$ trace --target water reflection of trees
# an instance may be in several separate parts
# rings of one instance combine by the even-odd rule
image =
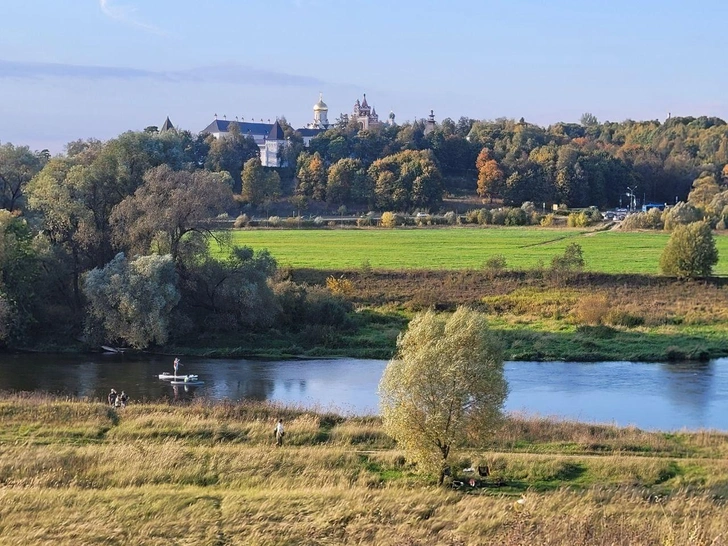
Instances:
[[[702,362],[688,361],[690,362],[672,362],[659,364],[670,401],[688,411],[689,418],[696,420],[699,426],[705,422],[707,411],[714,394],[715,384],[715,365],[714,361]]]
[[[267,363],[251,362],[236,362],[233,367],[229,361],[221,361],[210,370],[212,383],[209,392],[214,398],[239,399],[248,399],[262,401],[269,400],[275,388],[275,381],[270,367]]]

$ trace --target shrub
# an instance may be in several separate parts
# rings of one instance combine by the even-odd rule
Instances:
[[[320,227],[324,225],[325,221],[324,217],[318,216],[313,221],[315,226]]]
[[[583,324],[596,325],[601,324],[607,315],[609,310],[609,305],[608,298],[604,295],[590,295],[580,299],[573,311],[573,314],[579,323]]]
[[[492,215],[490,209],[481,209],[478,211],[477,218],[478,224],[483,225],[490,224],[492,221]]]
[[[236,228],[240,228],[245,227],[249,224],[250,220],[247,214],[242,214],[238,216],[234,222],[233,226]]]
[[[394,228],[397,224],[397,219],[396,215],[392,212],[387,211],[382,214],[381,219],[381,226],[387,228]]]
[[[506,259],[504,255],[499,254],[489,257],[484,263],[484,268],[491,271],[501,271],[505,269],[507,265]]]
[[[590,219],[588,215],[584,212],[578,213],[571,213],[568,215],[567,222],[568,227],[587,227],[590,223]]]
[[[507,217],[507,211],[503,209],[498,209],[491,212],[491,223],[494,225],[504,225]]]
[[[534,203],[530,201],[527,201],[522,204],[520,208],[529,216],[536,212],[536,207]]]
[[[672,230],[679,225],[686,225],[691,223],[700,221],[702,219],[702,215],[701,211],[689,203],[679,202],[678,204],[664,212],[662,218],[665,230]]]
[[[454,225],[458,222],[458,217],[456,213],[452,211],[448,211],[448,212],[444,214],[444,218],[445,222],[449,225]]]
[[[351,320],[349,316],[351,309],[351,304],[323,287],[315,287],[297,284],[290,281],[276,283],[272,288],[280,310],[278,318],[281,325],[296,330],[302,330],[313,325],[326,325],[336,329],[345,329],[351,327]]]
[[[278,216],[272,216],[268,218],[268,225],[272,227],[279,227],[281,224],[281,218]]]
[[[552,227],[556,225],[556,217],[553,213],[549,213],[542,218],[540,222],[541,226],[548,227]]]
[[[326,285],[330,292],[335,295],[340,296],[347,296],[351,295],[354,291],[354,289],[352,281],[342,276],[338,278],[332,276],[328,276],[326,280]]]
[[[505,221],[505,225],[517,225],[515,226],[527,225],[529,222],[529,217],[527,212],[520,208],[508,209]]]
[[[660,258],[660,268],[663,274],[680,278],[691,278],[711,275],[713,266],[718,263],[718,254],[713,235],[709,223],[704,221],[683,225],[676,226]]]
[[[360,227],[367,227],[372,226],[372,218],[368,216],[362,216],[357,219],[357,226]]]
[[[286,227],[291,228],[297,227],[306,226],[310,227],[314,223],[310,221],[306,221],[300,216],[296,217],[287,217],[284,221]]]
[[[597,207],[591,206],[586,212],[589,219],[589,224],[593,224],[601,222],[604,218],[602,214]]]
[[[304,321],[306,325],[317,324],[327,325],[341,329],[345,329],[351,326],[351,320],[347,314],[352,310],[351,305],[344,300],[339,296],[332,294],[327,290],[317,287],[306,287],[305,310],[305,319]]]
[[[479,210],[478,210],[472,209],[474,210],[470,210],[465,213],[465,223],[471,224],[475,224],[479,223],[478,220]]]
[[[557,270],[580,270],[584,268],[585,263],[581,246],[577,243],[570,243],[566,248],[563,255],[553,257],[551,264],[552,269]]]
[[[627,216],[620,226],[625,230],[646,229],[664,229],[663,214],[657,207],[645,212],[634,213]]]

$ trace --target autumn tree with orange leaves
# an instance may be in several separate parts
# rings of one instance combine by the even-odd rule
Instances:
[[[500,196],[504,188],[504,175],[497,161],[491,157],[489,150],[484,147],[479,154],[476,161],[476,167],[478,171],[477,193],[483,199],[487,194],[492,204],[494,196]]]

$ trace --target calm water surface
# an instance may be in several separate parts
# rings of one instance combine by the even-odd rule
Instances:
[[[370,414],[378,412],[377,385],[387,361],[348,359],[262,362],[258,361],[185,358],[181,372],[198,374],[206,385],[195,389],[174,388],[156,377],[160,372],[172,370],[172,357],[135,357],[120,355],[63,356],[47,355],[0,355],[0,391],[43,391],[103,399],[112,387],[118,391],[125,390],[132,400],[182,399],[199,396],[215,399],[256,399],[334,410],[348,414]],[[728,358],[702,363],[568,362],[507,362],[504,369],[511,390],[505,406],[507,411],[622,425],[635,425],[641,428],[667,430],[708,428],[728,431]]]

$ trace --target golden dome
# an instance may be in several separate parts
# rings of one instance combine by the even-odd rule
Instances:
[[[328,111],[328,106],[323,102],[322,98],[322,94],[320,94],[320,97],[318,102],[313,107],[314,111]]]

